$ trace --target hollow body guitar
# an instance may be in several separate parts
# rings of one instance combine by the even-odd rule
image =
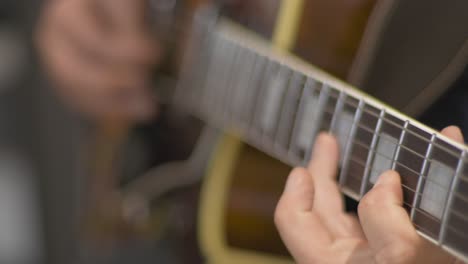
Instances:
[[[295,36],[275,37],[274,45],[228,20],[220,19],[215,22],[199,21],[195,25],[192,50],[189,54],[176,96],[177,103],[209,123],[229,133],[222,136],[213,157],[203,190],[200,212],[200,234],[202,249],[211,263],[287,263],[291,261],[274,229],[272,221],[273,210],[291,166],[304,165],[309,159],[315,136],[321,131],[328,131],[336,135],[340,145],[340,168],[339,183],[344,193],[358,201],[373,186],[379,174],[388,169],[395,169],[402,177],[405,207],[419,233],[452,254],[466,260],[468,236],[466,204],[468,200],[468,170],[465,146],[451,140],[284,51]],[[288,24],[295,31],[294,21],[285,22],[297,15],[301,7],[301,1],[284,1],[279,13],[278,29]]]

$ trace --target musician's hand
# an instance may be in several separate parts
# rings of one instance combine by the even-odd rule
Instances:
[[[313,155],[308,168],[297,168],[292,171],[287,182],[284,192],[277,206],[275,217],[275,221],[282,238],[297,263],[454,263],[454,259],[443,251],[418,235],[402,205],[403,201],[399,174],[390,170],[381,175],[373,189],[366,194],[361,201],[358,208],[359,218],[345,212],[342,197],[335,180],[338,163],[338,145],[334,137],[327,134],[320,134],[314,148]],[[458,141],[463,140],[460,130],[455,127],[448,127],[441,132]]]
[[[49,75],[57,88],[59,93],[72,107],[95,118],[104,117],[111,117],[142,120],[151,117],[155,110],[153,95],[149,88],[150,68],[157,62],[160,55],[158,44],[150,33],[145,14],[146,0],[50,0],[45,2],[36,33],[36,41],[40,55]]]

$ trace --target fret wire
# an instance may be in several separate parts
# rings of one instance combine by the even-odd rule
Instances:
[[[277,152],[269,150],[266,146],[265,144],[252,143],[254,144],[251,144],[257,146],[257,148],[262,149],[269,154],[278,158],[284,162],[290,164],[290,160],[285,160],[278,156]],[[412,209],[412,210],[425,215],[433,220],[433,221],[440,222],[440,220],[427,212],[421,209],[413,207],[409,203],[405,202],[403,203],[408,206]],[[458,212],[457,211],[453,209],[449,209],[449,210],[465,220],[468,221],[468,216],[466,216],[462,213]],[[353,157],[349,160],[360,164],[361,166],[365,166],[363,161],[357,160]],[[403,184],[402,183],[402,187],[407,189],[411,191],[415,191],[410,187]],[[351,178],[359,180],[359,178],[354,176],[355,175],[350,175]],[[420,196],[423,194],[416,191],[415,196]],[[446,225],[449,227],[453,229],[450,225]],[[248,141],[252,142],[251,140]]]
[[[273,127],[268,127],[262,128],[262,121],[259,122],[260,128],[260,140],[265,147],[271,149],[273,152],[275,149],[275,143],[274,138],[275,140],[276,131],[278,127],[278,117],[280,114],[282,107],[284,96],[285,90],[279,101],[279,105],[275,108],[276,112],[274,118],[275,119]],[[284,65],[278,64],[277,75],[271,77],[266,81],[270,81],[274,78],[279,78],[276,76],[288,76],[290,73],[288,68]],[[266,97],[264,96],[262,108],[262,112],[259,114],[263,117],[260,118],[265,118],[265,108],[267,103],[272,103],[265,100]],[[270,93],[272,85],[268,85],[265,89],[265,94],[267,89],[270,89]],[[284,86],[278,89],[284,89]],[[288,77],[284,78],[288,80]],[[279,88],[274,88],[277,89]]]
[[[271,142],[272,148],[276,148],[274,140],[279,126],[279,122],[281,117],[281,113],[283,108],[285,94],[287,93],[289,81],[292,73],[286,65],[278,64],[279,69],[278,70],[277,75],[271,78],[279,78],[277,77],[283,78],[283,76],[286,81],[284,87],[279,88],[283,90],[282,95],[279,100],[279,103],[275,109],[274,123],[272,127],[270,128],[261,129],[262,133],[262,140],[266,142]],[[272,85],[268,85],[268,86],[270,90]],[[271,129],[271,132],[266,130]],[[281,78],[280,81],[284,81]],[[266,108],[262,108],[263,111]],[[264,115],[264,113],[261,114]]]
[[[347,95],[344,91],[340,91],[336,105],[335,110],[334,108],[333,118],[332,118],[330,127],[329,132],[332,133],[336,128],[338,120],[338,117],[341,113],[344,106],[345,100],[347,96]],[[331,93],[330,97],[334,96]]]
[[[405,132],[408,126],[409,122],[410,121],[406,120],[404,126],[404,128],[401,133],[400,136],[398,143],[397,148],[395,151],[394,155],[392,158],[392,164],[391,169],[394,170],[395,170],[396,166],[396,162],[399,156],[400,151],[401,147],[402,144],[405,136]]]
[[[421,175],[417,172],[410,168],[405,165],[398,162],[395,163],[403,167],[420,176],[420,177],[427,178],[423,175]],[[360,142],[357,140],[355,140],[355,142],[364,147],[367,147],[364,143]],[[439,184],[439,183],[431,181],[426,179],[426,181],[431,182],[432,182],[436,185],[440,187],[444,187]],[[383,153],[378,153],[379,154],[384,157],[390,159],[392,159],[387,156],[382,154]],[[369,128],[358,125],[359,126],[363,128],[367,128],[370,132],[372,132]],[[401,146],[401,143],[399,143],[398,146]],[[367,174],[364,174],[364,180],[366,176],[365,175]],[[415,152],[413,152],[416,154],[419,154]],[[430,161],[431,161],[431,159],[427,159]],[[411,151],[413,150],[407,149]],[[376,154],[377,154],[377,152],[375,152]],[[381,120],[380,118],[379,121]],[[361,192],[362,194],[362,189]]]
[[[363,98],[359,98],[359,104],[357,108],[355,113],[353,122],[348,139],[346,144],[345,151],[343,158],[343,165],[339,178],[339,184],[340,186],[344,186],[345,182],[345,176],[347,171],[348,163],[348,158],[351,153],[352,146],[352,142],[355,136],[358,127],[357,125],[360,120],[365,102],[364,102]]]
[[[400,185],[409,191],[414,195],[416,196],[420,196],[423,194],[416,191],[417,190],[403,183]],[[365,166],[365,161],[355,158],[350,158],[350,160],[359,165],[363,167]],[[372,172],[376,172],[380,174],[384,173],[373,168],[369,170]],[[430,197],[427,197],[428,201],[436,202],[438,201],[436,201]],[[361,179],[359,178],[354,176],[350,177],[353,178],[357,180]],[[435,218],[437,217],[432,216]]]
[[[256,76],[254,75],[258,68],[260,63],[264,62],[264,58],[259,55],[255,55],[251,50],[247,50],[247,56],[253,55],[251,71],[247,71],[248,73],[248,79],[246,84],[246,88],[242,89],[243,94],[240,100],[239,117],[238,117],[241,122],[243,127],[247,130],[250,126],[251,121],[248,117],[252,116],[248,113],[253,112],[249,110],[252,109],[255,101],[254,101],[256,93],[255,90],[250,88],[255,85]],[[260,69],[260,75],[263,73]]]
[[[426,158],[429,158],[432,154],[433,146],[432,142],[433,143],[436,137],[436,136],[435,132],[431,137],[431,142],[428,147],[426,153]],[[429,163],[427,159],[425,159],[423,163],[420,175],[424,175],[426,174],[429,167]],[[417,187],[416,191],[419,193],[422,187],[422,182],[423,178],[420,176],[418,179]],[[413,208],[419,206],[420,200],[419,196],[416,196],[414,200],[413,201]],[[410,216],[412,220],[414,220],[415,214],[414,210],[412,210]]]
[[[283,159],[282,157],[278,156],[276,152],[272,151],[263,144],[257,144],[259,143],[251,140],[253,139],[249,139],[248,142],[272,156],[276,157],[286,163],[294,166],[298,164],[291,164],[289,159]],[[432,219],[432,221],[440,222],[440,220],[436,217],[425,211],[419,208],[415,207],[414,207],[410,204],[406,202],[403,203],[408,206],[413,211],[415,211],[424,215]],[[461,213],[453,209],[449,209],[450,211],[458,215],[468,222],[468,217]],[[354,158],[350,158],[349,161],[352,161],[357,163],[363,166],[364,161],[355,160]],[[409,191],[414,191],[412,188],[406,185],[402,184],[402,187],[411,190]],[[350,175],[350,177],[359,180],[359,178],[354,176],[355,175]],[[415,196],[420,196],[423,194],[421,193],[415,193]],[[447,225],[449,228],[456,229],[456,228],[449,225]]]
[[[384,118],[385,119],[383,121],[387,124],[391,125],[394,127],[405,131],[405,133],[408,133],[417,138],[420,139],[426,143],[430,143],[431,141],[424,137],[409,129],[405,128],[399,124],[398,124],[391,120]],[[437,142],[433,142],[434,145],[442,150],[455,157],[459,157],[459,154],[452,151],[452,150],[448,149],[442,145],[438,144]],[[363,112],[377,118],[379,117],[379,114],[377,114],[371,111],[364,109],[363,108]],[[347,102],[344,104],[353,107],[358,107],[358,105],[353,102]],[[339,98],[333,94],[329,96],[333,98]],[[410,124],[414,125],[416,124],[414,124],[410,122]]]
[[[375,151],[372,155],[371,152],[368,155],[365,167],[365,169],[361,186],[360,192],[360,196],[361,198],[364,194],[367,188],[368,181],[370,176],[370,166],[375,156]],[[385,115],[385,109],[382,109],[380,113],[379,118],[377,122],[375,132],[373,136],[371,144],[370,149],[372,152],[374,150],[378,140],[382,125],[382,122]]]
[[[262,108],[262,104],[265,91],[267,85],[265,83],[269,77],[271,73],[274,63],[275,62],[269,59],[270,58],[265,58],[266,60],[262,68],[263,68],[260,78],[259,82],[257,85],[258,88],[254,102],[254,111],[251,124],[250,125],[250,133],[252,133],[256,135],[261,133],[258,129],[258,127],[254,124],[260,124],[260,123],[259,119],[262,118],[258,116],[262,114],[263,109]]]
[[[249,92],[248,99],[244,101],[243,110],[243,116],[248,118],[245,120],[247,129],[247,133],[251,133],[254,129],[253,127],[256,114],[255,114],[258,104],[260,93],[261,88],[259,89],[256,87],[260,87],[267,68],[266,64],[268,63],[268,59],[259,55],[255,58],[254,67],[251,78],[249,82],[249,89],[246,90]],[[258,74],[255,77],[254,74]]]
[[[433,142],[431,143],[434,143],[434,146],[438,146],[438,144],[436,144]],[[448,150],[449,154],[453,154],[454,153],[449,151]],[[423,138],[422,139],[427,142],[427,139]],[[447,149],[443,148],[441,149],[447,151]],[[419,136],[417,137],[422,138],[418,135],[415,136]],[[418,208],[415,208],[415,210],[418,210]],[[449,209],[451,208],[447,209],[445,210],[451,210]],[[424,160],[428,160],[430,159],[426,159]],[[459,162],[461,162],[460,159]]]
[[[243,93],[242,86],[239,90],[240,85],[245,86],[245,81],[249,78],[246,76],[245,70],[249,65],[242,67],[240,67],[241,64],[245,65],[247,61],[246,58],[248,51],[239,46],[238,45],[238,50],[235,65],[234,75],[230,78],[232,82],[230,86],[231,91],[231,95],[229,99],[229,103],[227,104],[227,108],[229,109],[227,117],[227,121],[231,123],[237,121],[236,119],[238,114],[239,100],[239,96],[242,96],[242,91]]]
[[[434,185],[439,187],[446,191],[450,190],[449,189],[437,182],[428,178],[424,175],[422,175],[418,172],[417,172],[405,165],[401,163],[398,163],[398,165],[417,175],[418,177],[422,177],[425,181],[426,182],[434,184]],[[368,144],[364,143],[359,140],[355,139],[352,144],[356,144],[364,148],[375,155],[376,154],[385,158],[389,159],[391,158],[381,153],[374,150],[370,150]],[[461,196],[460,198],[464,199],[468,204],[468,196],[465,197],[464,195],[456,192],[453,193],[458,197]],[[362,161],[363,163],[363,167],[366,167],[365,162],[367,161]]]
[[[410,210],[411,209],[414,210],[419,214],[421,214],[428,218],[432,221],[438,223],[436,224],[441,224],[441,220],[427,212],[422,209],[415,207],[413,207],[410,203],[403,201],[403,204],[408,206]],[[456,210],[448,208],[449,212],[454,214],[461,218],[466,222],[468,222],[468,216],[467,216],[460,212]],[[356,181],[360,180],[360,178],[353,175],[352,174],[350,179],[358,180]],[[363,165],[363,163],[356,160],[355,159],[351,159],[350,161]],[[400,185],[406,189],[410,190],[414,190],[404,184]],[[447,227],[451,229],[458,229],[452,225],[447,224]],[[414,193],[415,196],[422,196],[422,193]],[[432,199],[428,199],[428,201],[435,201]]]
[[[423,160],[426,160],[430,162],[436,161],[438,161],[430,158],[427,158],[423,155],[409,148],[403,144],[396,144],[399,145],[399,147],[415,155]],[[368,132],[373,134],[374,132],[374,130],[362,124],[358,124],[358,127]],[[468,177],[461,175],[460,179],[466,182],[468,182]],[[329,114],[333,113],[331,111],[326,111],[325,113]],[[399,163],[396,164],[404,166],[403,164]],[[386,156],[385,155],[386,158],[391,159],[390,157]],[[419,172],[414,172],[419,175],[420,175]],[[349,120],[350,120],[350,118],[346,118]],[[330,109],[331,108],[327,109],[330,110]],[[364,142],[363,145],[365,145]],[[413,172],[415,171],[413,170],[412,170]],[[409,131],[408,129],[407,132]]]
[[[297,102],[294,106],[294,114],[293,112],[294,119],[291,124],[292,130],[290,133],[289,141],[287,145],[286,154],[287,158],[291,161],[297,161],[296,165],[297,164],[301,164],[302,160],[299,156],[295,150],[295,144],[299,127],[300,127],[300,119],[302,119],[303,114],[301,114],[301,109],[304,108],[304,102],[303,98],[307,97],[303,95],[306,93],[306,83],[303,77],[300,73],[297,82],[298,80],[298,98],[296,98]],[[313,88],[315,87],[310,87]]]
[[[259,48],[253,47],[253,46],[247,43],[243,45],[243,46],[247,48],[247,46],[252,46],[253,51],[254,50],[259,53],[263,54],[266,56],[271,56],[270,52],[269,51],[265,52],[266,51],[262,52],[261,50],[256,50]],[[434,145],[438,147],[452,155],[452,156],[456,157],[459,155],[448,149],[436,143]],[[412,131],[406,131],[426,142],[429,142],[426,138],[422,137],[414,132]],[[233,42],[239,42],[239,40],[234,38],[233,36],[229,36],[225,34],[224,33],[226,39]],[[387,122],[397,127],[398,128],[402,128],[401,125],[397,124],[396,123],[389,120],[384,120]],[[300,71],[294,68],[291,70],[296,71]],[[369,114],[376,116],[376,114],[372,113]],[[275,60],[279,60],[278,58],[274,58]],[[354,97],[354,94],[350,96]],[[416,125],[418,124],[414,124],[412,125]],[[457,147],[459,146],[454,146]]]
[[[225,120],[224,115],[225,109],[224,105],[225,98],[224,94],[228,92],[229,88],[227,90],[229,75],[230,77],[229,70],[234,59],[231,58],[233,50],[233,44],[227,41],[224,47],[222,59],[222,65],[220,68],[220,74],[215,77],[216,83],[215,81],[215,86],[212,92],[214,97],[212,104],[214,105],[211,112],[218,123],[225,125]]]
[[[285,147],[283,144],[283,142],[281,142],[283,134],[288,132],[285,127],[288,119],[288,115],[292,106],[290,102],[292,96],[293,97],[292,93],[294,92],[292,86],[294,85],[295,77],[295,73],[288,69],[287,77],[285,82],[283,95],[279,107],[277,117],[277,121],[275,126],[276,128],[272,135],[273,143],[273,148],[283,152]]]
[[[321,88],[318,101],[317,111],[316,126],[314,127],[312,132],[310,136],[313,138],[316,138],[322,122],[324,114],[324,110],[326,106],[327,101],[329,97],[330,92],[330,88],[329,86],[325,84],[321,84]],[[311,158],[312,153],[312,149],[314,144],[310,145],[306,151],[306,155],[304,155],[304,159],[302,163],[307,164]]]
[[[206,80],[206,84],[204,86],[204,92],[203,109],[204,107],[203,116],[212,116],[214,119],[213,111],[216,107],[216,99],[214,91],[215,87],[219,87],[219,79],[222,74],[224,63],[225,58],[221,55],[225,50],[227,43],[222,37],[221,35],[218,35],[215,44],[214,51],[212,59],[208,68],[208,76]],[[215,121],[218,122],[218,120]]]
[[[426,215],[428,217],[433,218],[434,221],[436,221],[440,222],[441,221],[437,218],[431,215],[427,212],[418,208],[415,208],[409,204],[405,202],[405,204],[406,204],[414,210],[416,210],[416,211]],[[421,196],[422,194],[423,193],[415,192],[415,190],[410,187],[403,184],[402,183],[402,187],[414,192],[415,196]],[[364,161],[360,161],[353,158],[350,158],[350,161],[352,161],[364,166]],[[265,151],[270,153],[270,155],[277,156],[276,152],[268,150],[268,151]],[[265,144],[260,144],[262,145],[261,149],[265,149],[266,150],[266,148]],[[360,180],[358,178],[353,175],[351,175],[352,178]],[[468,219],[468,216],[465,216],[463,215],[464,218]],[[285,160],[288,161],[285,163],[289,163],[290,161]],[[454,210],[449,210],[455,212],[457,212]],[[258,146],[258,143],[255,144],[253,144]],[[284,159],[281,160],[285,161]]]
[[[438,240],[439,244],[442,244],[445,239],[446,235],[446,227],[448,224],[449,216],[449,212],[453,203],[453,194],[455,193],[458,182],[459,177],[461,174],[464,167],[464,162],[466,154],[466,151],[463,151],[459,159],[455,173],[452,179],[452,181],[450,185],[450,191],[448,195],[447,201],[446,201],[443,213],[441,231],[439,235],[439,239]]]
[[[286,140],[286,142],[280,142],[279,145],[286,145],[281,147],[286,149],[287,155],[293,157],[290,148],[294,126],[294,121],[298,112],[299,102],[302,90],[301,83],[302,85],[302,75],[297,73],[292,72],[285,97],[290,104],[284,108],[280,115],[280,122],[279,129],[275,138],[275,142],[276,141]],[[280,125],[285,122],[288,122],[288,126]],[[292,121],[291,122],[291,117],[294,117]]]
[[[301,97],[300,95],[298,107],[296,109],[295,117],[293,123],[293,128],[291,137],[290,141],[291,143],[289,146],[289,151],[291,156],[296,155],[297,151],[296,147],[297,137],[298,139],[299,130],[301,126],[301,122],[299,121],[302,121],[305,114],[304,112],[305,106],[305,99],[303,98],[307,98],[306,94],[308,89],[306,86],[310,84],[308,84],[309,79],[307,79],[301,86],[300,90]],[[310,87],[311,89],[316,87]]]
[[[404,131],[409,133],[425,142],[429,142],[427,138],[425,138],[414,132],[410,130],[405,129]],[[439,144],[435,143],[434,145],[442,149],[442,150],[447,152],[453,156],[456,157],[459,155]],[[386,122],[391,125],[395,126],[395,127],[400,129],[404,129],[402,126],[390,120],[384,120],[384,122]],[[372,112],[367,111],[364,109],[365,112],[375,117],[378,117],[378,115]],[[352,103],[349,103],[350,106],[357,106]],[[236,42],[236,40],[227,38],[231,41]],[[333,98],[337,98],[336,96],[332,95],[330,96]],[[296,71],[298,70],[292,69],[292,71]],[[334,89],[338,90],[339,89],[333,88]],[[325,82],[324,85],[326,84]]]
[[[414,209],[415,210],[419,213],[423,214],[430,218],[434,221],[439,223],[443,222],[440,219],[434,216],[420,208],[414,207],[409,203],[408,202],[404,202],[410,209]],[[458,217],[463,218],[464,221],[468,223],[468,216],[457,210],[448,208],[447,210],[451,213],[455,213]],[[413,192],[414,196],[422,196],[422,193],[416,193],[415,190],[408,186],[404,184],[400,184],[403,188]],[[351,158],[350,161],[351,161],[362,166],[365,166],[364,161]],[[352,176],[351,174],[350,179],[355,179],[356,181],[360,180],[360,178],[353,175]],[[436,202],[436,201],[430,198],[426,198],[428,199],[428,201]]]
[[[237,45],[233,46],[234,52],[233,59],[231,60],[229,74],[226,79],[225,94],[227,95],[223,96],[226,102],[221,105],[224,106],[223,112],[224,118],[225,123],[231,121],[231,114],[233,114],[232,107],[234,96],[235,91],[236,93],[236,85],[239,78],[240,70],[241,72],[241,67],[238,67],[239,64],[242,64],[242,48]]]
[[[229,46],[230,51],[229,58],[226,69],[224,77],[223,84],[224,89],[218,89],[221,90],[220,96],[221,100],[219,101],[220,107],[220,114],[221,122],[228,124],[229,122],[230,105],[232,98],[233,91],[235,83],[233,80],[235,78],[238,71],[236,63],[239,63],[239,55],[241,51],[240,47],[234,43],[232,43]]]

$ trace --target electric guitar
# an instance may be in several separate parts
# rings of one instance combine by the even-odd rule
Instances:
[[[227,19],[209,20],[199,19],[195,24],[193,37],[178,90],[175,97],[178,105],[228,134],[221,135],[204,183],[200,213],[200,239],[203,251],[211,263],[287,263],[291,261],[272,227],[272,219],[265,220],[265,216],[271,216],[290,166],[304,165],[309,159],[315,136],[321,131],[328,131],[336,135],[341,149],[339,184],[346,195],[358,200],[371,188],[380,174],[387,169],[394,169],[401,175],[405,206],[415,227],[422,236],[459,258],[468,260],[468,214],[466,208],[468,200],[468,170],[466,155],[467,147],[448,138],[294,56],[287,52],[297,28],[294,21],[301,8],[301,1],[284,1],[284,9],[280,9],[277,38],[272,44]]]

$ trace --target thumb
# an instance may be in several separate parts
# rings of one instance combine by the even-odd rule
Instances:
[[[401,180],[399,174],[394,171],[387,171],[381,175],[375,185],[362,199],[359,204],[358,211],[359,216],[362,227],[370,246],[375,253],[384,252],[391,254],[401,255],[403,249],[403,253],[413,249],[417,246],[420,239],[416,232],[406,211],[403,207],[403,198],[401,186]]]

